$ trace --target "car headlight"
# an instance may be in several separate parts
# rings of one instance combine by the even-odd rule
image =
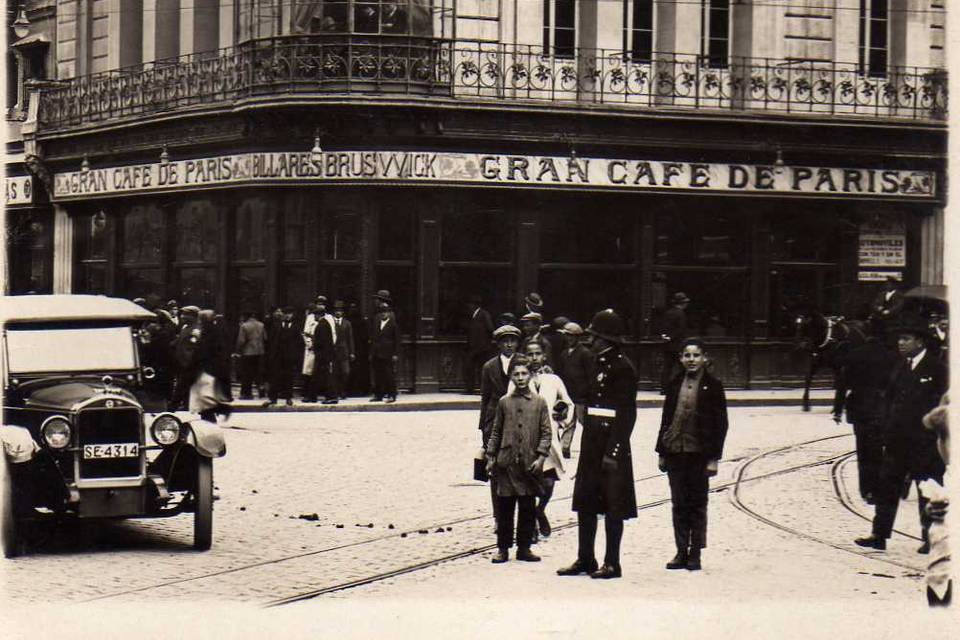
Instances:
[[[53,416],[44,421],[41,427],[41,432],[47,445],[53,449],[62,449],[66,447],[70,444],[72,432],[71,426],[69,420],[62,416]]]
[[[174,416],[169,414],[164,414],[157,417],[151,425],[151,434],[154,440],[161,445],[166,446],[176,443],[180,437],[182,428],[180,420]]]

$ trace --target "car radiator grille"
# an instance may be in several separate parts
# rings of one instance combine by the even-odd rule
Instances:
[[[134,408],[120,409],[89,409],[81,411],[78,416],[78,443],[80,447],[80,478],[101,478],[137,476],[140,474],[142,453],[136,457],[83,460],[83,445],[92,444],[137,443],[142,446],[142,418],[139,410]]]

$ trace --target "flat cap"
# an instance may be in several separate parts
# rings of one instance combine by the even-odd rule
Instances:
[[[181,313],[186,314],[199,314],[200,308],[194,305],[187,305],[180,309]]]
[[[493,339],[498,340],[501,338],[509,336],[520,337],[521,331],[516,327],[512,325],[503,325],[494,330],[493,335]]]
[[[584,331],[582,327],[578,324],[574,322],[567,322],[560,331],[561,332],[566,334],[580,336],[578,335],[583,335]]]

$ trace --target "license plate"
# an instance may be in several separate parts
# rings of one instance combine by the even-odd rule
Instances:
[[[117,444],[105,444],[83,445],[83,455],[84,459],[96,459],[117,458],[136,457],[138,454],[138,443],[121,443]]]

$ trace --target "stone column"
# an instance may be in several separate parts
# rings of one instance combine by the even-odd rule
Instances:
[[[72,293],[74,243],[73,222],[63,206],[54,204],[53,279],[53,293]]]

